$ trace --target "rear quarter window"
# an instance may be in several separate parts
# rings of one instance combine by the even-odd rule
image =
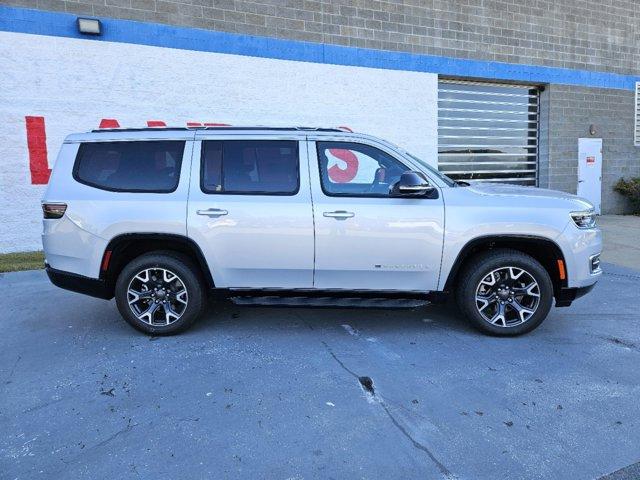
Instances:
[[[185,141],[132,141],[130,142],[97,142],[81,144],[75,162],[73,174],[75,180],[86,185],[109,191],[128,192],[169,193],[175,191],[178,185],[181,164],[185,145]]]

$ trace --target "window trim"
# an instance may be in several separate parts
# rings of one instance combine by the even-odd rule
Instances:
[[[319,147],[319,143],[338,143],[363,145],[378,150],[391,157],[403,165],[409,171],[418,171],[422,172],[422,170],[417,170],[413,167],[407,164],[396,156],[381,148],[361,141],[349,140],[326,140],[315,139],[316,160],[319,176],[320,187],[324,195],[328,197],[357,198],[370,198],[393,199],[433,199],[439,197],[438,188],[434,189],[435,194],[430,196],[412,197],[392,196],[388,194],[380,194],[368,193],[364,194],[344,193],[338,193],[328,192],[325,188],[322,169],[320,162]],[[431,178],[427,176],[430,181],[430,184],[435,186]]]
[[[301,177],[300,140],[292,139],[259,139],[247,138],[225,139],[216,139],[210,138],[199,140],[200,144],[200,189],[203,194],[208,195],[227,195],[250,196],[268,196],[291,197],[298,195],[300,191],[301,183]],[[296,173],[296,177],[297,183],[295,191],[289,192],[269,192],[261,191],[249,192],[227,191],[211,191],[206,189],[204,185],[204,146],[205,142],[240,142],[252,142],[252,141],[275,142],[281,142],[285,141],[295,143],[297,164]],[[221,166],[221,181],[224,182],[224,147],[223,149],[223,156]]]
[[[138,193],[167,194],[174,193],[180,185],[181,177],[181,172],[186,149],[187,140],[151,139],[149,140],[115,140],[84,142],[80,142],[76,155],[72,172],[73,179],[77,182],[84,185],[101,190],[116,193]],[[83,148],[88,144],[94,145],[97,144],[109,144],[122,143],[126,144],[137,143],[142,143],[145,142],[171,142],[182,143],[182,153],[176,161],[176,170],[178,174],[175,186],[171,189],[147,190],[149,189],[125,189],[108,187],[84,180],[79,177],[78,173],[80,166],[80,159]]]

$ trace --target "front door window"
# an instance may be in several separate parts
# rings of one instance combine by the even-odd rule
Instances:
[[[385,152],[370,145],[348,142],[317,142],[317,151],[319,163],[322,188],[325,194],[329,196],[343,196],[384,197],[389,196],[389,187],[399,180],[400,176],[409,169],[398,160]]]

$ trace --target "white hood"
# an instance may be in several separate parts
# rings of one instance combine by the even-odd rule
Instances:
[[[564,192],[553,190],[534,187],[504,184],[498,183],[488,183],[478,182],[472,184],[468,187],[464,187],[479,195],[511,197],[521,199],[531,198],[535,203],[535,199],[543,199],[566,201],[571,203],[575,209],[588,209],[594,206],[588,201],[575,195]]]

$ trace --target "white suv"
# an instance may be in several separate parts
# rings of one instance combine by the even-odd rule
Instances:
[[[546,318],[555,297],[555,306],[566,306],[592,288],[600,275],[601,236],[591,204],[573,195],[535,188],[500,184],[454,182],[408,152],[378,138],[336,129],[309,128],[219,127],[211,128],[169,128],[107,129],[69,136],[63,144],[42,204],[44,215],[43,242],[48,276],[56,286],[107,299],[115,297],[121,315],[135,328],[155,335],[176,333],[190,326],[204,311],[209,290],[221,293],[240,303],[306,305],[378,305],[413,306],[422,301],[440,301],[453,291],[461,311],[479,330],[496,335],[517,335],[533,330]]]

